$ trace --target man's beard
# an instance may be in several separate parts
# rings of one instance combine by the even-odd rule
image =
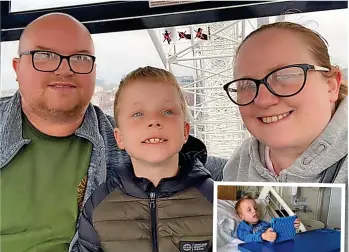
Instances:
[[[37,102],[30,104],[30,110],[37,115],[44,119],[52,122],[63,123],[69,122],[71,121],[75,121],[82,117],[85,113],[88,102],[82,103],[85,102],[80,100],[76,104],[69,107],[61,108],[52,108],[48,103],[42,96]]]

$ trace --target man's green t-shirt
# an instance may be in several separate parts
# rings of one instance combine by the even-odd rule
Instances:
[[[1,244],[0,251],[9,252],[15,251],[38,252],[66,252],[75,233],[77,220],[79,212],[78,205],[78,186],[81,194],[81,183],[86,180],[93,145],[88,141],[73,135],[61,138],[46,135],[38,131],[23,115],[23,137],[31,140],[30,144],[23,147],[11,161],[0,171],[1,209],[0,221],[1,235]]]

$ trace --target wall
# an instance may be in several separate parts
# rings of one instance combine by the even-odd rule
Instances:
[[[291,208],[293,210],[297,208],[302,208],[302,205],[306,205],[309,212],[305,212],[299,211],[296,212],[297,216],[301,219],[313,219],[318,220],[319,218],[320,213],[321,209],[321,202],[318,197],[322,197],[322,193],[320,192],[321,188],[309,187],[305,188],[305,187],[300,188],[299,186],[298,191],[298,198],[304,198],[306,202],[302,203],[298,203],[298,205],[292,205],[292,201],[291,188],[289,187],[284,187],[282,191],[282,196],[285,200],[285,201]]]
[[[318,220],[320,219],[321,205],[321,201],[319,197],[323,198],[322,197],[322,193],[320,193],[320,188],[308,187],[298,188],[298,197],[307,200],[303,203],[299,203],[297,206],[292,204],[291,187],[274,187],[292,210],[296,210],[296,207],[300,208],[303,207],[300,205],[306,205],[308,210],[311,211],[305,213],[301,211],[296,212],[297,216],[302,219],[313,219]],[[239,188],[254,196],[256,195],[258,198],[258,192],[260,191],[260,187],[250,186],[251,187],[245,186]]]
[[[236,186],[223,186],[219,185],[218,188],[218,199],[227,200],[236,200],[236,196],[237,188]]]
[[[327,222],[327,226],[331,228],[340,228],[341,226],[341,201],[341,188],[331,188],[331,194],[329,206],[328,211]]]

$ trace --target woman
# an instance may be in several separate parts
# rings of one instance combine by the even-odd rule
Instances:
[[[229,181],[311,182],[324,182],[347,183],[348,179],[347,142],[347,109],[348,105],[347,96],[347,86],[338,67],[331,65],[327,46],[323,38],[318,34],[298,24],[286,22],[280,22],[263,26],[247,36],[238,49],[234,69],[234,81],[223,86],[232,101],[238,105],[243,120],[252,137],[248,139],[235,152],[224,168],[223,179]]]

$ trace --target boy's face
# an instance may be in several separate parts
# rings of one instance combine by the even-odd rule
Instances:
[[[258,215],[256,202],[254,200],[246,199],[242,201],[240,205],[240,215],[239,213],[240,218],[250,224],[254,224],[258,223],[259,219],[259,215]]]
[[[177,90],[170,83],[154,82],[146,80],[137,80],[127,84],[123,89],[119,98],[118,111],[118,128],[115,129],[115,137],[119,147],[126,150],[132,159],[152,165],[160,165],[165,163],[178,153],[188,138],[190,126],[184,119],[184,114],[182,110],[180,97]]]

